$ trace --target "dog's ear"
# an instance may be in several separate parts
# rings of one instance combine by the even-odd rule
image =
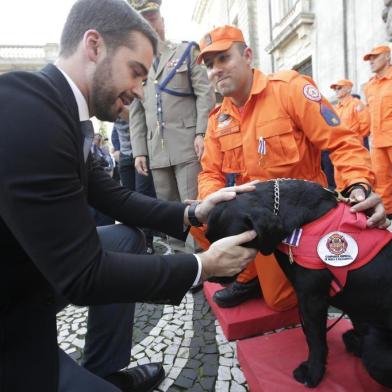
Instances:
[[[272,254],[276,247],[286,236],[283,226],[279,217],[273,214],[272,212],[265,208],[256,208],[249,213],[247,218],[250,220],[252,226],[257,233],[257,247],[262,254],[267,255]]]
[[[207,238],[210,243],[212,243],[216,241],[221,238],[222,238],[222,235],[219,230],[220,229],[219,222],[220,219],[222,214],[224,213],[225,207],[224,203],[222,203],[215,206],[210,213],[208,220],[207,229],[205,233],[205,237]]]

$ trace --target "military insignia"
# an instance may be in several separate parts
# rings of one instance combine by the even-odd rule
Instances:
[[[218,128],[225,128],[232,122],[231,118],[226,119],[225,121],[221,122],[218,124]]]
[[[232,121],[231,116],[225,113],[221,113],[218,117],[218,128],[223,129],[221,128],[226,128],[231,122]]]
[[[303,93],[306,98],[312,101],[317,102],[321,101],[321,95],[319,91],[316,87],[311,84],[306,84],[303,89]]]
[[[210,34],[206,34],[204,37],[204,39],[206,46],[208,46],[212,44],[212,38]]]
[[[142,13],[145,12],[158,10],[161,4],[161,0],[127,0],[130,5],[136,10]]]
[[[302,228],[296,228],[292,233],[292,234],[285,238],[282,242],[284,244],[291,246],[298,247],[299,245],[303,230]]]
[[[339,118],[332,108],[331,108],[327,105],[323,103],[321,103],[320,107],[320,111],[321,115],[324,119],[328,125],[332,126],[336,126],[340,124],[340,120]]]
[[[262,155],[266,155],[266,142],[264,138],[262,137],[260,137],[259,140],[258,149],[258,153]]]
[[[322,237],[319,242],[317,248],[317,252],[321,260],[325,263],[331,266],[338,267],[342,267],[350,264],[355,261],[358,255],[358,246],[354,238],[348,234],[341,232],[337,231],[335,232],[331,232]]]
[[[167,67],[172,68],[176,67],[178,63],[178,59],[173,59],[173,60],[168,63],[167,62]]]
[[[219,123],[220,122],[223,122],[229,118],[230,117],[229,114],[223,113],[221,113],[218,118]]]

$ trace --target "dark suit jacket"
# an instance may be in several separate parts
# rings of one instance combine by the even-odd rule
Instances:
[[[55,294],[61,294],[74,304],[85,305],[143,301],[153,301],[178,304],[196,277],[197,263],[193,255],[145,256],[104,252],[99,242],[94,223],[88,212],[88,204],[128,225],[140,225],[164,232],[182,239],[184,204],[164,202],[131,192],[120,186],[89,159],[85,165],[83,157],[83,138],[80,131],[77,105],[67,81],[55,66],[50,65],[38,73],[14,72],[0,76],[0,239],[1,243],[0,290],[0,391],[56,391],[58,376]]]

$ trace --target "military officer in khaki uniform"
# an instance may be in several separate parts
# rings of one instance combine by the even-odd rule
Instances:
[[[214,91],[208,80],[204,66],[196,64],[196,58],[198,54],[198,46],[194,42],[175,44],[165,40],[164,22],[159,9],[162,0],[149,1],[145,0],[130,0],[131,5],[145,17],[160,37],[159,54],[149,72],[142,101],[135,100],[131,106],[130,113],[131,142],[137,171],[143,175],[148,175],[147,156],[153,179],[158,199],[175,200],[195,199],[197,195],[197,177],[201,167],[199,161],[204,149],[203,137],[206,130],[209,112],[214,107],[215,99]]]

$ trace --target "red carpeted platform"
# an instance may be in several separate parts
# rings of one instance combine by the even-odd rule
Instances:
[[[247,301],[242,304],[232,308],[220,308],[212,299],[213,294],[218,290],[223,288],[221,285],[209,282],[204,282],[204,294],[221,326],[225,335],[228,340],[234,340],[256,336],[268,331],[299,323],[299,317],[297,308],[292,309],[284,312],[277,312],[272,310],[266,306],[262,299],[252,299]]]
[[[301,328],[294,328],[278,333],[242,340],[237,343],[237,355],[242,370],[247,380],[251,392],[304,392],[310,390],[295,380],[291,375],[294,369],[307,358],[307,345]],[[329,350],[327,370],[323,379],[317,388],[312,389],[312,391],[329,392],[385,392],[391,390],[381,386],[369,376],[360,359],[346,352],[341,336],[346,331],[351,328],[351,322],[342,319],[328,334],[328,344]]]

